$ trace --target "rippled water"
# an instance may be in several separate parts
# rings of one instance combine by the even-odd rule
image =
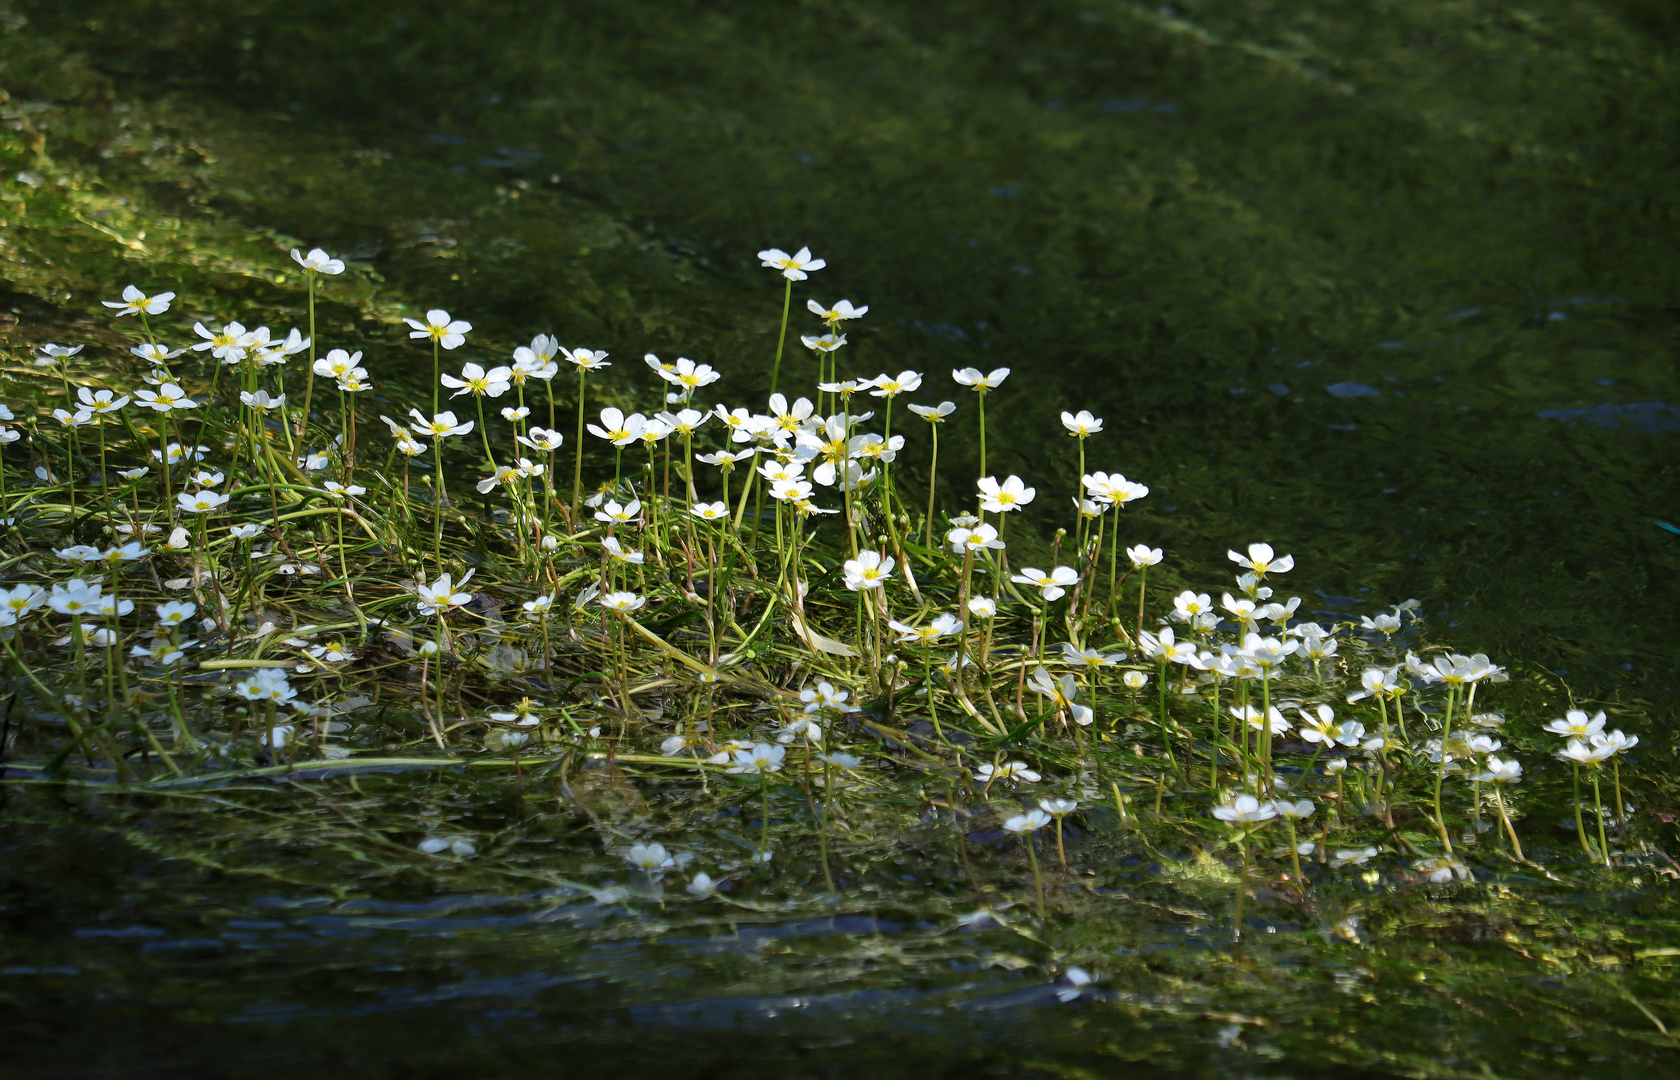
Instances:
[[[1016,370],[989,405],[992,467],[1070,493],[1078,462],[1055,414],[1083,406],[1108,419],[1088,463],[1148,482],[1134,537],[1168,549],[1168,583],[1215,584],[1228,547],[1263,538],[1298,557],[1294,588],[1342,616],[1415,595],[1439,638],[1510,661],[1535,687],[1602,698],[1633,719],[1651,755],[1670,755],[1680,537],[1656,525],[1680,517],[1674,150],[1680,17],[1658,2],[1368,0],[1030,3],[324,3],[317,0],[84,0],[2,4],[8,185],[53,194],[31,146],[73,178],[60,202],[5,211],[6,347],[54,339],[113,343],[91,301],[132,278],[173,282],[195,317],[298,322],[301,296],[274,241],[319,243],[372,271],[323,305],[324,340],[362,347],[395,407],[410,359],[394,315],[437,305],[474,320],[479,360],[542,331],[616,354],[618,386],[652,386],[633,358],[646,350],[713,362],[743,403],[765,389],[780,298],[751,253],[809,242],[830,264],[807,292],[871,305],[842,358],[843,374],[920,369],[963,407],[945,443],[951,478],[973,471],[972,410],[937,374],[967,364]],[[1014,934],[952,935],[947,911],[887,889],[879,912],[799,910],[741,921],[616,911],[591,899],[421,881],[287,888],[177,859],[147,811],[18,794],[7,830],[4,996],[19,1058],[40,1072],[341,1070],[416,1075],[540,1070],[700,1075],[1109,1075],[1146,1059],[1153,1072],[1454,1075],[1616,1075],[1671,1058],[1644,1019],[1564,1020],[1572,994],[1627,1004],[1582,960],[1557,985],[1476,918],[1424,919],[1362,968],[1312,929],[1281,928],[1251,971],[1205,951],[1180,917],[1092,919],[1121,959],[1099,1002],[1056,1003],[1044,977],[989,960]],[[1584,922],[1647,917],[1632,893],[1553,902],[1609,905]],[[1470,958],[1440,993],[1427,980],[1437,940]],[[1062,523],[1060,496],[1040,500],[1042,537]]]

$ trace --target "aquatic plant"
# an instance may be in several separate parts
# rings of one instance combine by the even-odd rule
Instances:
[[[1011,568],[1022,527],[1006,524],[1040,495],[1025,477],[985,473],[984,403],[1011,371],[953,370],[954,384],[974,389],[981,465],[973,503],[936,517],[937,432],[957,408],[905,403],[930,426],[928,506],[913,508],[899,493],[906,436],[890,429],[896,399],[927,387],[922,372],[842,378],[840,323],[867,315],[867,306],[808,304],[827,332],[801,337],[818,358],[817,399],[770,394],[766,413],[724,399],[728,376],[704,362],[645,356],[661,387],[650,412],[586,408],[587,376],[608,370],[607,353],[539,335],[504,362],[442,370],[442,354],[467,347],[472,326],[437,308],[408,324],[433,363],[431,410],[382,420],[390,440],[358,447],[359,404],[385,360],[336,347],[316,360],[315,279],[347,268],[319,248],[294,257],[309,275],[308,330],[193,323],[196,344],[175,349],[162,322],[176,295],[131,287],[105,307],[139,324],[129,366],[92,362],[82,346],[40,345],[32,382],[14,375],[0,451],[7,587],[0,597],[6,665],[23,700],[14,766],[45,783],[106,783],[167,793],[237,776],[301,776],[333,767],[465,762],[559,779],[634,766],[680,781],[692,798],[758,806],[748,865],[694,872],[687,893],[709,902],[751,876],[812,864],[836,893],[835,839],[878,791],[914,787],[926,814],[993,823],[1030,865],[1037,915],[1052,920],[1080,868],[1067,827],[1183,838],[1235,863],[1232,937],[1258,872],[1284,902],[1311,906],[1314,882],[1379,859],[1393,882],[1439,883],[1537,866],[1517,827],[1532,810],[1517,789],[1550,734],[1565,738],[1575,833],[1587,862],[1615,869],[1655,857],[1631,827],[1619,762],[1639,740],[1577,710],[1541,729],[1476,707],[1508,674],[1485,656],[1420,644],[1416,601],[1352,621],[1313,622],[1277,590],[1295,560],[1261,541],[1228,553],[1238,572],[1230,590],[1183,588],[1152,618],[1147,571],[1194,579],[1122,518],[1150,489],[1116,472],[1084,472],[1087,444],[1105,425],[1088,412],[1062,414],[1081,458],[1071,517],[1043,562]],[[571,492],[556,486],[556,356],[571,362],[577,416]],[[622,857],[652,885],[687,858],[654,837],[656,818]],[[783,337],[794,284],[824,261],[771,249],[760,258],[784,277]],[[1032,837],[1054,822],[1060,878],[1048,887]],[[429,856],[480,857],[470,838],[427,836],[417,850]],[[287,365],[307,353],[303,404],[287,395]],[[772,801],[805,802],[805,825],[777,824]],[[532,423],[531,380],[547,384],[548,428]],[[314,377],[334,383],[337,409],[312,409]],[[440,409],[442,387],[472,401],[470,419]],[[885,401],[881,434],[861,402],[860,393]],[[1288,833],[1281,852],[1257,843],[1278,821]],[[1606,814],[1600,777],[1609,762],[1616,804]],[[979,890],[963,838],[958,855]],[[1570,868],[1553,852],[1543,873]],[[586,466],[601,482],[584,498]],[[487,414],[485,398],[516,402]]]

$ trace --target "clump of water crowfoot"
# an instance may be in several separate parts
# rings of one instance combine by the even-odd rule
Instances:
[[[346,271],[324,251],[293,252],[309,283],[307,329],[168,324],[174,294],[131,287],[104,305],[132,324],[131,377],[100,383],[81,346],[40,345],[36,379],[0,410],[5,569],[0,635],[30,774],[59,782],[115,780],[163,792],[231,775],[306,775],[325,766],[461,761],[569,778],[635,763],[757,814],[746,865],[696,868],[685,885],[693,902],[710,902],[742,880],[810,867],[828,893],[845,889],[844,839],[872,792],[912,787],[930,822],[952,825],[967,878],[982,893],[965,834],[1018,839],[1038,916],[1049,921],[1081,869],[1077,838],[1098,831],[1196,843],[1237,867],[1231,933],[1241,938],[1244,900],[1263,880],[1273,901],[1309,906],[1325,874],[1436,884],[1533,864],[1522,843],[1524,753],[1560,736],[1583,863],[1612,867],[1650,854],[1632,835],[1620,761],[1639,741],[1580,711],[1524,731],[1485,707],[1507,673],[1485,656],[1416,648],[1417,602],[1331,626],[1307,620],[1279,589],[1294,561],[1261,541],[1230,552],[1235,579],[1225,588],[1150,593],[1148,571],[1169,561],[1125,516],[1150,489],[1117,472],[1083,471],[1102,419],[1064,412],[1081,461],[1068,545],[1042,566],[1011,564],[1017,515],[1040,496],[1022,477],[985,475],[985,400],[1007,393],[1010,368],[954,370],[953,385],[972,392],[981,466],[971,501],[936,519],[937,435],[959,406],[901,402],[926,386],[923,373],[845,374],[843,323],[866,316],[867,305],[809,300],[824,332],[799,336],[817,363],[814,396],[786,397],[778,387],[793,287],[826,265],[807,250],[759,254],[786,282],[767,407],[745,405],[710,364],[644,357],[663,389],[645,412],[590,407],[589,390],[611,376],[610,352],[540,334],[510,357],[445,369],[444,355],[471,347],[472,325],[438,309],[409,322],[416,355],[319,350],[313,308],[320,280]],[[361,406],[378,373],[430,356],[433,399],[392,418]],[[652,816],[629,846],[608,829],[600,839],[651,887],[696,858],[666,845]],[[928,425],[929,475],[904,475],[902,405]],[[476,857],[470,837],[429,835],[418,846],[428,857]],[[1036,837],[1053,823],[1057,857],[1047,874]],[[804,821],[771,812],[791,792],[809,809]]]

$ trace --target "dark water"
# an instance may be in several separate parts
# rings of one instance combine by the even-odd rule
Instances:
[[[439,305],[475,322],[474,359],[497,355],[538,331],[616,354],[618,385],[652,385],[635,358],[647,350],[715,363],[743,404],[766,387],[780,291],[751,253],[808,243],[831,264],[794,294],[871,305],[842,356],[842,373],[930,372],[922,400],[958,399],[949,477],[973,471],[972,408],[941,376],[954,365],[1015,368],[990,405],[992,467],[1039,484],[1046,536],[1076,481],[1076,455],[1055,414],[1086,406],[1108,420],[1088,463],[1150,484],[1130,538],[1162,546],[1183,581],[1216,583],[1227,547],[1262,538],[1297,556],[1296,589],[1343,613],[1417,596],[1437,635],[1619,704],[1656,753],[1670,754],[1680,540],[1654,523],[1680,517],[1676,185],[1680,14],[1658,2],[1205,2],[459,3],[60,0],[2,5],[9,219],[0,264],[10,290],[6,346],[112,338],[89,304],[132,278],[172,285],[202,318],[296,322],[301,298],[278,243],[321,244],[371,271],[323,305],[324,341],[362,344],[376,380],[400,382],[412,360],[393,315]],[[1033,1000],[974,1006],[1027,988],[990,969],[964,983],[918,958],[824,989],[814,967],[709,975],[681,948],[481,926],[417,935],[406,977],[368,960],[369,945],[253,914],[265,893],[61,825],[8,882],[13,934],[53,925],[63,955],[20,961],[29,989],[10,991],[38,1071],[123,1072],[139,1047],[148,1070],[429,1074],[458,1071],[723,1075],[1121,1075],[1140,1046],[1156,1072],[1309,1075],[1333,1058],[1260,1053],[1199,1013],[1074,1027],[1038,1019]],[[1480,1049],[1357,1058],[1374,1071],[1431,1076],[1545,1070],[1609,1076],[1639,1065],[1524,1051],[1511,1032]],[[96,922],[138,926],[133,936],[73,936]],[[188,928],[162,925],[177,887]]]

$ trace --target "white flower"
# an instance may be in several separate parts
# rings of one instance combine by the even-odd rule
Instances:
[[[1230,801],[1214,808],[1212,814],[1220,820],[1236,823],[1260,823],[1271,819],[1279,813],[1272,802],[1262,803],[1252,795],[1240,794]]]
[[[1523,768],[1520,762],[1515,759],[1506,760],[1490,755],[1487,760],[1485,771],[1474,776],[1476,781],[1500,784],[1512,784],[1521,782]]]
[[[608,407],[600,411],[601,425],[591,424],[586,426],[590,433],[609,442],[618,447],[624,447],[640,439],[648,419],[640,413],[633,413],[627,416],[620,409]]]
[[[874,387],[870,391],[872,396],[892,398],[904,393],[913,392],[922,385],[922,375],[916,371],[904,370],[895,377],[887,374],[880,374],[868,384]]]
[[[757,470],[766,481],[772,484],[783,481],[796,481],[802,479],[805,466],[801,461],[782,461],[778,459],[769,459],[758,466]]]
[[[189,409],[198,407],[196,401],[187,396],[184,390],[174,383],[164,382],[157,391],[145,390],[135,390],[134,397],[140,405],[164,413],[177,409]]]
[[[227,503],[229,496],[212,491],[200,491],[195,493],[180,493],[177,498],[180,509],[188,513],[208,513],[217,511]]]
[[[821,318],[826,323],[831,326],[843,321],[860,318],[869,311],[869,306],[856,307],[848,300],[842,299],[831,308],[825,308],[815,299],[807,299],[807,309]]]
[[[558,449],[563,445],[564,437],[562,433],[557,430],[546,429],[539,427],[531,427],[526,435],[516,437],[518,442],[535,450],[546,452],[551,452]]]
[[[1591,736],[1591,741],[1595,747],[1609,747],[1612,753],[1617,753],[1637,746],[1639,742],[1639,737],[1627,735],[1618,729],[1605,734],[1601,733]]]
[[[638,520],[643,506],[638,500],[633,499],[622,505],[612,500],[607,501],[594,515],[594,520],[610,523],[630,523]]]
[[[1039,802],[1040,809],[1054,817],[1061,817],[1073,813],[1078,807],[1077,801],[1060,798],[1042,798]]]
[[[1565,718],[1551,721],[1545,727],[1546,731],[1568,738],[1590,739],[1599,734],[1605,726],[1606,715],[1602,710],[1590,717],[1582,710],[1570,710]]]
[[[950,614],[944,613],[934,619],[930,624],[918,627],[902,623],[895,620],[889,620],[889,627],[900,635],[897,640],[901,642],[917,641],[928,645],[944,636],[957,633],[962,629],[963,623]]]
[[[333,481],[325,481],[322,488],[331,498],[342,499],[348,496],[355,496],[365,494],[367,489],[359,485],[346,485]]]
[[[103,306],[116,310],[117,317],[132,315],[156,315],[166,312],[176,294],[172,292],[163,292],[148,297],[135,286],[131,284],[124,288],[122,301],[102,301]]]
[[[1253,632],[1245,636],[1242,651],[1245,658],[1261,671],[1262,677],[1268,677],[1271,671],[1282,664],[1284,660],[1299,649],[1299,641],[1280,641],[1275,638],[1263,638]]]
[[[1333,709],[1327,705],[1321,705],[1316,707],[1316,715],[1305,710],[1299,710],[1304,722],[1300,727],[1298,733],[1303,740],[1309,743],[1322,743],[1329,747],[1337,742],[1338,729],[1336,728]]]
[[[518,700],[512,709],[505,712],[490,712],[489,717],[498,724],[518,724],[522,727],[537,727],[544,719],[536,711],[536,705],[528,696]],[[506,746],[506,736],[503,736],[502,746]]]
[[[1374,846],[1367,846],[1359,849],[1340,849],[1336,850],[1330,864],[1332,868],[1340,868],[1347,865],[1361,865],[1379,854],[1379,849]]]
[[[1380,614],[1374,617],[1362,616],[1362,629],[1369,631],[1377,631],[1389,635],[1400,630],[1402,623],[1399,615]]]
[[[1076,1000],[1085,994],[1085,990],[1096,980],[1081,968],[1072,967],[1065,972],[1063,981],[1065,985],[1058,986],[1055,992],[1059,1002],[1066,1003]]]
[[[781,479],[773,482],[770,487],[770,496],[780,502],[802,503],[810,499],[814,489],[810,483],[801,479]]]
[[[1036,494],[1036,488],[1026,487],[1020,477],[1011,475],[1001,484],[993,477],[982,478],[976,482],[981,495],[980,505],[983,511],[997,513],[1018,510],[1032,502]]]
[[[1055,567],[1049,574],[1035,568],[1024,568],[1020,573],[1011,575],[1011,580],[1017,583],[1030,585],[1039,589],[1042,597],[1046,601],[1053,601],[1064,595],[1067,587],[1077,583],[1079,579],[1079,573],[1072,567]]]
[[[81,352],[86,346],[80,345],[66,347],[52,343],[48,343],[38,347],[38,358],[35,366],[48,366],[59,363],[65,363],[71,357]],[[8,408],[5,420],[13,419]]]
[[[1563,750],[1557,753],[1558,757],[1573,764],[1593,767],[1616,754],[1616,749],[1604,742],[1587,743],[1578,738],[1570,738]]]
[[[997,611],[997,605],[995,601],[986,597],[973,597],[968,601],[967,608],[969,614],[975,618],[984,619],[995,617]]]
[[[1152,548],[1142,544],[1124,549],[1135,570],[1159,564],[1163,559],[1163,554],[1161,548]]]
[[[1211,607],[1211,597],[1207,594],[1186,590],[1175,596],[1173,618],[1182,622],[1190,622],[1197,616],[1209,611]]]
[[[416,584],[417,605],[423,616],[441,615],[465,605],[472,600],[472,593],[457,591],[467,583],[474,571],[470,569],[457,584],[449,573],[444,573],[430,586],[422,581]]]
[[[603,369],[612,365],[604,359],[610,354],[604,351],[594,351],[587,349],[581,349],[568,350],[561,347],[560,352],[569,361],[582,371],[591,371]]]
[[[713,895],[717,889],[717,883],[707,873],[701,872],[695,875],[686,887],[686,891],[698,898],[703,898]]]
[[[855,591],[880,589],[890,578],[896,564],[892,557],[884,557],[874,550],[865,550],[855,559],[844,562],[844,575],[846,588]]]
[[[510,389],[512,373],[510,368],[502,366],[487,370],[475,363],[466,363],[459,378],[446,373],[439,376],[442,386],[455,390],[451,397],[469,393],[478,396],[499,397]]]
[[[1362,690],[1347,694],[1347,702],[1351,704],[1368,697],[1379,694],[1393,694],[1398,692],[1399,688],[1397,680],[1398,666],[1385,669],[1369,668],[1362,673],[1361,680]]]
[[[1233,550],[1228,552],[1228,557],[1234,562],[1253,571],[1262,577],[1268,573],[1282,573],[1293,569],[1294,561],[1291,555],[1275,557],[1273,547],[1264,543],[1249,544],[1246,556]]]
[[[626,551],[616,537],[609,536],[602,539],[603,549],[610,560],[617,563],[640,565],[644,564],[644,555],[640,552]]]
[[[626,862],[633,868],[655,876],[678,865],[676,860],[668,855],[667,851],[660,843],[640,844],[631,847],[625,857]]]
[[[1035,809],[1023,814],[1008,818],[1003,824],[1004,830],[1018,835],[1025,835],[1042,828],[1051,822],[1051,816],[1043,810]]]
[[[1019,781],[1031,783],[1042,779],[1041,774],[1029,768],[1024,762],[1014,761],[998,765],[988,763],[980,765],[975,774],[975,779],[987,784],[997,781]]]
[[[1280,710],[1274,705],[1265,715],[1266,723],[1263,723],[1261,710],[1253,706],[1231,706],[1229,711],[1233,718],[1245,722],[1251,730],[1262,731],[1268,724],[1274,736],[1287,734],[1291,726]],[[1303,737],[1311,741],[1320,741],[1313,737],[1303,733]],[[1334,740],[1325,737],[1327,745]]]
[[[324,377],[338,379],[357,369],[363,354],[359,351],[352,354],[342,349],[333,349],[324,357],[316,360],[313,366],[314,374]]]
[[[340,275],[345,268],[344,261],[330,257],[322,248],[311,249],[307,255],[300,254],[300,250],[293,248],[290,253],[294,261],[305,270],[330,275]]]
[[[601,595],[599,602],[604,609],[627,616],[645,605],[645,598],[629,591],[614,591]]]
[[[681,388],[682,396],[686,398],[697,389],[714,383],[722,376],[709,365],[697,364],[688,358],[680,358],[668,368],[649,352],[645,358],[664,380]]]
[[[296,690],[290,686],[286,672],[278,667],[258,670],[236,683],[234,689],[240,697],[254,701],[272,701],[278,704],[285,704],[297,696]]]
[[[765,774],[781,770],[786,748],[778,744],[758,743],[749,748],[739,749],[734,752],[734,764],[727,770],[731,773],[742,774]]]
[[[411,329],[409,337],[413,339],[430,338],[445,350],[452,350],[464,344],[466,334],[473,329],[471,323],[451,319],[447,310],[433,309],[427,312],[425,323],[404,317],[404,321]]]
[[[948,532],[947,539],[954,553],[959,554],[977,553],[989,548],[1002,550],[1006,545],[998,538],[997,530],[989,524],[982,524],[972,528],[960,526]]]
[[[339,663],[355,659],[355,654],[348,649],[342,641],[337,640],[311,646],[307,650],[311,657],[325,663]]]
[[[1058,710],[1072,704],[1077,693],[1077,684],[1072,674],[1065,673],[1058,679],[1051,676],[1045,668],[1040,667],[1035,669],[1027,684],[1028,688],[1041,695],[1049,698]]]
[[[474,428],[474,421],[458,423],[454,413],[450,411],[441,412],[428,419],[416,409],[410,409],[410,416],[414,419],[416,431],[434,438],[442,438],[469,434]]]
[[[1011,368],[998,368],[985,375],[974,367],[953,370],[952,377],[960,385],[967,386],[981,393],[997,388],[1010,374]]]
[[[937,406],[925,406],[914,404],[908,406],[912,412],[926,420],[931,424],[941,423],[944,419],[954,413],[956,406],[954,402],[946,401]]]
[[[813,258],[809,247],[801,247],[797,253],[791,256],[779,249],[768,249],[758,252],[762,266],[777,269],[788,281],[799,281],[807,279],[809,273],[824,268],[826,264],[825,260]]]
[[[158,624],[167,627],[175,627],[183,624],[196,613],[197,608],[195,603],[188,601],[173,601],[157,606]]]
[[[1127,480],[1122,474],[1117,473],[1111,474],[1099,471],[1082,477],[1082,484],[1094,499],[1122,508],[1128,503],[1147,496],[1150,489],[1145,485]]]
[[[859,711],[856,706],[848,704],[849,693],[844,690],[839,690],[827,681],[819,681],[814,688],[808,687],[800,691],[800,699],[805,705],[805,712],[810,713],[826,711],[843,713]]]
[[[517,479],[520,475],[519,470],[506,465],[497,467],[490,477],[476,483],[476,488],[481,494],[489,492],[504,483]]]
[[[1272,805],[1277,814],[1290,820],[1303,820],[1312,816],[1315,811],[1315,805],[1309,800],[1303,799],[1298,802],[1292,802],[1287,799],[1279,799],[1273,801]]]
[[[236,364],[246,358],[259,341],[259,335],[254,331],[250,331],[241,323],[233,321],[226,324],[218,331],[213,331],[200,322],[195,322],[194,331],[202,340],[191,345],[192,351],[209,351],[214,358],[225,364]],[[266,341],[266,329],[260,339]]]
[[[127,395],[117,397],[112,390],[104,389],[95,391],[82,386],[78,391],[78,397],[83,406],[83,410],[98,415],[113,413],[118,411],[131,401]]]
[[[730,511],[724,502],[719,501],[712,503],[697,503],[690,508],[690,513],[701,520],[708,521],[714,521],[727,520]]]
[[[0,587],[0,611],[10,615],[14,622],[18,618],[39,608],[47,603],[47,592],[39,587],[25,583],[21,583],[8,590]]]
[[[1103,427],[1103,421],[1093,416],[1089,411],[1083,410],[1076,414],[1065,411],[1061,412],[1061,421],[1070,434],[1078,438],[1083,439],[1102,431]]]
[[[1138,640],[1140,651],[1149,657],[1202,669],[1204,665],[1194,644],[1188,641],[1180,642],[1176,640],[1175,632],[1169,627],[1161,629],[1158,635],[1146,630],[1139,633]]]
[[[203,461],[210,450],[209,446],[201,444],[194,448],[187,448],[178,443],[169,443],[166,448],[167,458],[167,464],[172,466],[189,457],[193,461]],[[154,460],[162,460],[163,451],[153,450],[149,453]]]
[[[553,380],[559,369],[553,358],[560,352],[557,341],[545,334],[540,334],[533,338],[530,347],[517,347],[514,351],[512,369],[514,382],[522,386],[527,380],[533,378],[543,381]]]
[[[282,393],[272,399],[266,390],[259,390],[254,392],[241,392],[240,396],[242,403],[249,407],[264,411],[269,411],[283,407],[286,401],[286,395]]]
[[[833,353],[847,344],[847,336],[831,332],[820,335],[801,335],[801,343],[807,348],[822,354]],[[839,384],[823,384],[818,387],[830,393],[841,392]],[[858,388],[854,382],[845,387],[845,392],[852,392]]]
[[[1095,649],[1083,649],[1070,642],[1063,642],[1060,646],[1063,662],[1069,665],[1094,670],[1114,666],[1126,658],[1124,653],[1105,654]]]

